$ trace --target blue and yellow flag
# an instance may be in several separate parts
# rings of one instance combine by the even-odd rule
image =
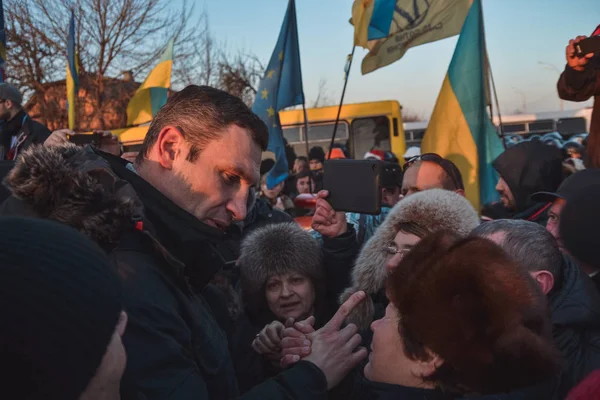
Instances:
[[[0,82],[5,82],[5,74],[6,52],[6,37],[4,19],[3,4],[2,0],[0,0]]]
[[[168,43],[167,47],[157,65],[149,74],[143,84],[139,87],[127,106],[127,126],[139,125],[151,121],[162,106],[166,103],[171,81],[171,76],[173,60],[173,52],[174,42],[172,38]]]
[[[76,101],[79,85],[78,73],[79,69],[77,62],[75,38],[75,25],[74,12],[71,10],[71,18],[68,32],[67,47],[67,58],[66,77],[67,97],[68,125],[69,129],[74,129],[76,117]]]
[[[264,76],[260,83],[258,92],[251,110],[258,115],[266,124],[269,129],[269,139],[268,150],[275,154],[276,162],[273,168],[268,172],[266,182],[268,188],[272,188],[286,179],[288,175],[288,166],[284,147],[283,134],[279,117],[279,111],[287,107],[304,103],[304,97],[301,73],[295,4],[294,0],[290,0],[277,43]]]
[[[355,26],[354,41],[355,45],[368,48],[369,52],[362,61],[362,73],[367,74],[377,69],[388,65],[402,58],[409,48],[432,42],[456,35],[460,32],[472,0],[354,0],[352,11],[352,22]]]
[[[495,188],[498,177],[491,163],[504,149],[500,138],[488,114],[486,97],[487,77],[486,69],[487,63],[481,4],[481,0],[474,0],[459,37],[452,60],[445,78],[427,130],[421,144],[422,153],[433,152],[453,161],[461,171],[467,197],[476,209],[487,203],[497,200]]]

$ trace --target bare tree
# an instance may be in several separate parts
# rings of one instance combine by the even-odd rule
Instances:
[[[425,119],[421,115],[415,112],[408,109],[402,111],[402,118],[403,122],[417,122],[422,121]]]
[[[234,55],[223,53],[221,55],[218,64],[218,78],[216,84],[217,87],[232,94],[241,98],[246,104],[251,105],[257,92],[260,81],[264,74],[265,68],[263,63],[255,56],[243,52],[239,52]]]
[[[319,81],[317,96],[311,106],[314,108],[319,107],[323,107],[327,106],[336,105],[336,101],[332,99],[327,88],[327,83],[326,79],[322,78]]]
[[[91,117],[96,118],[104,127],[107,107],[115,107],[107,102],[107,82],[127,70],[143,78],[156,63],[170,38],[174,38],[176,45],[173,76],[173,85],[189,84],[203,74],[211,76],[213,45],[209,30],[207,17],[202,13],[198,21],[192,20],[193,8],[185,1],[180,10],[172,9],[169,0],[4,0],[7,26],[8,57],[6,70],[10,81],[23,90],[26,98],[35,97],[40,103],[41,117],[43,121],[56,115],[47,96],[47,83],[61,80],[65,78],[68,27],[71,9],[75,14],[78,58],[82,83],[90,86],[84,89],[91,105]],[[208,60],[209,67],[203,64],[201,60]],[[208,83],[210,79],[206,77],[201,83]]]

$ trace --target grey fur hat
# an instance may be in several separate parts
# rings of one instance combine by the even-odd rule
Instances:
[[[454,192],[441,189],[431,189],[410,196],[402,200],[392,209],[384,222],[367,242],[359,254],[352,272],[352,286],[344,291],[340,297],[340,304],[357,291],[362,290],[369,294],[375,294],[384,287],[387,276],[385,266],[387,255],[381,250],[393,241],[397,233],[396,226],[401,223],[415,223],[425,231],[431,233],[446,230],[451,231],[465,238],[480,222],[478,214],[466,198]],[[366,329],[373,320],[373,303],[369,295],[367,299],[354,309],[353,313],[348,317],[348,321],[356,324],[361,328]]]
[[[307,232],[294,222],[270,224],[257,229],[250,233],[243,241],[241,247],[241,252],[238,262],[240,270],[240,281],[244,303],[252,311],[259,312],[261,306],[266,300],[264,289],[266,282],[270,276],[296,272],[306,276],[311,279],[316,288],[322,286],[324,275],[321,263],[322,263],[321,249],[319,243]]]

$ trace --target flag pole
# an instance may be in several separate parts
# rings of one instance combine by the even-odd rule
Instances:
[[[308,158],[309,152],[309,140],[308,135],[309,127],[307,113],[305,105],[305,102],[303,102],[302,105],[304,117],[305,133],[304,135],[305,139],[306,154]]]
[[[483,4],[481,4],[480,11],[480,18],[482,26],[482,32],[483,36],[485,57],[486,61],[486,65],[489,70],[490,81],[491,81],[494,100],[495,100],[497,113],[498,117],[498,124],[500,137],[505,150],[507,148],[502,122],[501,115],[497,93],[489,56],[487,50],[487,43],[485,33],[485,27],[483,15]],[[490,101],[490,116],[493,124],[493,107]]]
[[[351,53],[349,57],[347,69],[345,72],[345,80],[342,92],[339,106],[333,132],[329,149],[329,154],[328,158],[330,158],[332,152],[338,126],[342,107],[349,76],[350,70],[352,65],[354,53],[355,51],[356,45],[354,45]]]

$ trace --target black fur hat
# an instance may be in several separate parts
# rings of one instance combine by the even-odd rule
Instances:
[[[307,232],[294,222],[273,224],[257,229],[248,235],[242,243],[240,256],[238,263],[240,270],[240,280],[244,304],[252,311],[257,312],[261,311],[261,307],[266,301],[264,290],[268,277],[294,272],[299,273],[311,279],[317,290],[317,299],[323,283],[323,272],[321,262],[321,251],[319,243]]]

